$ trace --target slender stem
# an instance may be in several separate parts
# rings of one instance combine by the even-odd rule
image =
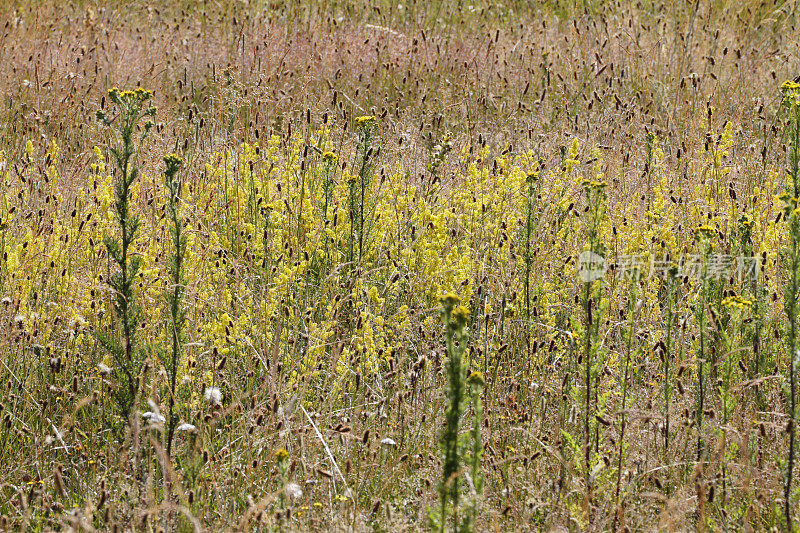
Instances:
[[[635,329],[635,317],[636,295],[634,282],[631,282],[631,288],[629,306],[629,326],[623,376],[623,384],[621,406],[621,416],[617,471],[615,494],[615,511],[612,528],[613,532],[617,530],[619,516],[621,511],[619,506],[625,437],[626,425],[626,404],[628,389],[628,382],[630,362],[633,342],[633,336]]]

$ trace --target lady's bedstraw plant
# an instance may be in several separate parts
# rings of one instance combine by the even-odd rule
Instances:
[[[167,209],[171,227],[170,228],[173,249],[169,264],[169,274],[170,286],[166,294],[166,298],[169,309],[169,326],[171,342],[171,351],[162,361],[166,369],[169,382],[168,422],[166,437],[167,454],[171,455],[171,447],[175,429],[179,418],[175,411],[177,375],[181,357],[183,332],[185,320],[185,311],[183,307],[183,297],[185,290],[184,267],[184,259],[186,248],[186,237],[183,233],[184,220],[181,216],[180,204],[183,181],[178,173],[183,161],[176,154],[171,154],[164,158],[166,167],[164,175],[168,196]]]
[[[452,136],[449,132],[445,132],[442,136],[439,142],[432,146],[430,150],[430,160],[428,165],[428,169],[431,175],[431,189],[425,192],[429,194],[433,191],[433,187],[440,179],[440,173],[442,164],[444,163],[448,154],[453,148]]]
[[[113,306],[120,331],[118,337],[102,332],[98,336],[101,345],[114,357],[113,375],[116,382],[114,397],[123,418],[131,417],[138,399],[138,394],[145,352],[137,343],[137,327],[141,322],[142,315],[135,293],[135,281],[141,265],[141,258],[133,254],[133,246],[139,226],[139,219],[132,211],[132,188],[138,176],[137,157],[153,123],[150,119],[156,114],[156,107],[146,105],[153,93],[140,88],[133,91],[120,91],[115,88],[108,91],[109,100],[118,108],[118,115],[114,121],[102,110],[97,112],[97,118],[108,128],[115,122],[116,140],[110,148],[114,165],[115,196],[113,206],[114,213],[118,226],[119,236],[105,235],[104,242],[115,268],[108,281],[113,293]]]
[[[789,115],[789,166],[787,172],[791,181],[786,192],[781,197],[784,203],[783,213],[789,228],[789,245],[783,252],[783,259],[788,279],[784,294],[784,307],[788,318],[787,339],[789,375],[788,384],[787,430],[789,442],[785,472],[784,487],[784,511],[787,531],[793,531],[792,516],[792,487],[796,448],[796,379],[797,367],[800,363],[800,351],[797,346],[798,306],[798,298],[800,294],[800,84],[788,80],[782,86],[783,104]]]
[[[326,151],[322,155],[323,167],[323,184],[322,213],[323,219],[327,224],[329,213],[329,209],[333,204],[333,196],[335,188],[334,176],[338,157],[334,152]]]
[[[458,512],[460,489],[459,476],[461,465],[458,440],[465,380],[462,358],[466,345],[467,338],[465,327],[469,314],[467,308],[460,304],[460,297],[448,293],[442,298],[443,318],[446,330],[445,334],[448,359],[448,391],[445,417],[446,421],[442,441],[444,455],[443,470],[443,481],[441,487],[441,499],[440,530],[444,532],[448,519],[448,512],[452,510],[454,531],[460,531]],[[465,522],[466,527],[470,526]]]
[[[650,209],[653,201],[652,174],[653,174],[652,169],[653,165],[654,151],[657,139],[655,134],[651,132],[646,132],[646,151],[647,163],[645,169],[647,180],[647,195],[648,209]]]

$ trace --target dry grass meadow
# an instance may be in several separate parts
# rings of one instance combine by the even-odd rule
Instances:
[[[0,13],[0,530],[263,531],[800,531],[796,382],[800,364],[800,90],[800,9],[796,0],[470,1],[207,0],[5,0]]]

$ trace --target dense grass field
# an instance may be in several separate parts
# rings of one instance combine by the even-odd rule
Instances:
[[[800,482],[797,423],[800,338],[800,84],[800,6],[784,0],[423,2],[53,0],[7,0],[0,11],[0,530],[270,531],[625,531],[800,531]]]

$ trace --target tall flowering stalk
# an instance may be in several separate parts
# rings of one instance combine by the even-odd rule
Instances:
[[[591,495],[592,482],[590,473],[593,448],[591,434],[596,422],[592,399],[597,403],[597,390],[593,385],[597,379],[602,364],[598,364],[595,356],[599,339],[599,328],[601,321],[599,316],[600,304],[602,297],[602,279],[590,269],[587,275],[583,277],[582,305],[585,315],[583,346],[584,408],[584,473],[587,495]],[[587,217],[586,221],[587,249],[589,260],[593,262],[606,256],[606,248],[601,239],[601,224],[605,217],[607,207],[606,184],[597,168],[596,179],[584,181],[583,185],[587,199]]]
[[[789,166],[787,172],[791,182],[781,197],[784,203],[783,213],[789,228],[789,243],[787,248],[783,250],[783,259],[788,275],[788,280],[784,293],[784,308],[788,319],[787,338],[788,360],[788,399],[787,414],[788,418],[787,431],[789,440],[784,483],[784,511],[787,531],[793,531],[792,514],[792,488],[796,449],[796,379],[797,367],[800,363],[800,351],[797,346],[798,308],[798,296],[800,296],[800,84],[788,80],[782,86],[783,104],[789,114]]]
[[[664,456],[666,457],[669,451],[670,437],[670,406],[672,395],[672,359],[674,355],[675,317],[676,294],[678,290],[676,278],[678,273],[677,266],[673,265],[668,268],[664,283],[664,291],[666,299],[665,306],[665,337],[663,342],[660,346],[662,358],[662,366],[664,378],[663,391],[664,402],[663,406],[664,428]]]
[[[721,465],[722,497],[722,505],[724,509],[728,494],[729,480],[729,425],[734,415],[738,400],[734,387],[745,378],[745,374],[740,374],[741,370],[746,368],[740,357],[741,352],[737,347],[737,336],[745,329],[741,326],[748,317],[753,303],[751,299],[736,295],[725,297],[720,304],[722,308],[717,315],[722,317],[720,323],[722,332],[723,348],[725,355],[721,360],[722,371],[717,384],[720,392],[721,424],[718,430],[721,434],[721,450],[719,461]]]
[[[349,199],[351,230],[350,261],[355,260],[355,248],[357,245],[358,259],[359,263],[363,258],[365,231],[365,211],[366,193],[372,179],[374,152],[373,143],[375,130],[377,122],[374,116],[362,116],[357,118],[358,149],[357,158],[358,174],[349,180]]]
[[[448,294],[442,298],[443,318],[446,330],[445,335],[448,358],[447,372],[448,376],[448,392],[445,419],[446,419],[442,442],[444,455],[443,470],[443,480],[441,488],[441,505],[440,528],[443,532],[448,521],[448,508],[452,509],[454,530],[459,532],[459,522],[458,513],[460,490],[459,472],[461,467],[458,438],[463,401],[465,393],[465,378],[462,359],[467,339],[465,328],[469,313],[465,306],[460,305],[460,300],[456,295]]]
[[[694,236],[702,255],[702,263],[700,271],[700,290],[699,299],[692,308],[697,319],[699,331],[699,343],[696,356],[697,366],[696,379],[697,383],[696,394],[696,411],[695,420],[697,432],[697,441],[696,450],[697,462],[701,461],[704,447],[702,432],[704,417],[704,405],[706,397],[706,359],[708,354],[706,329],[708,320],[707,306],[710,289],[710,280],[708,272],[708,264],[712,249],[712,240],[716,234],[716,230],[710,226],[705,225],[697,227],[694,231]]]
[[[619,434],[615,495],[615,512],[612,527],[612,531],[617,531],[619,524],[624,523],[624,506],[620,506],[620,497],[622,482],[622,474],[624,462],[625,441],[627,422],[626,413],[629,384],[630,366],[634,344],[634,340],[636,328],[636,314],[638,303],[637,286],[640,276],[639,271],[633,271],[631,275],[628,300],[628,309],[626,339],[621,388],[622,392],[621,405],[620,411],[621,415]]]
[[[164,160],[166,167],[164,175],[168,194],[168,212],[171,226],[170,230],[172,239],[173,252],[170,258],[169,278],[171,286],[167,292],[167,302],[169,306],[169,325],[171,341],[171,349],[168,360],[164,361],[169,381],[169,397],[168,422],[166,439],[167,445],[167,454],[170,455],[174,432],[179,418],[175,412],[177,375],[181,356],[183,329],[186,317],[182,302],[185,290],[184,269],[184,259],[187,241],[183,231],[184,221],[181,215],[180,204],[183,181],[180,177],[178,172],[183,161],[175,154],[169,154]]]
[[[117,385],[114,396],[123,417],[130,417],[137,400],[144,358],[143,350],[137,345],[137,328],[141,321],[141,309],[137,301],[135,290],[135,280],[141,267],[141,258],[131,253],[140,224],[139,218],[132,212],[133,188],[138,176],[137,158],[143,144],[152,127],[151,117],[155,116],[156,107],[146,105],[153,93],[140,88],[133,91],[120,91],[115,88],[108,91],[109,100],[118,108],[115,131],[115,141],[110,148],[114,163],[115,193],[113,207],[114,215],[118,224],[118,236],[104,235],[104,243],[117,270],[110,275],[109,284],[113,294],[112,304],[121,329],[121,340],[107,334],[99,334],[100,344],[112,355],[115,363],[113,372]],[[97,114],[98,119],[107,127],[112,126],[112,120],[101,109]],[[140,134],[138,127],[145,120]]]
[[[525,264],[525,277],[523,281],[525,305],[527,355],[528,365],[531,363],[531,335],[530,326],[532,317],[531,308],[530,280],[533,268],[534,256],[532,249],[532,243],[536,226],[536,201],[540,185],[539,172],[542,167],[541,159],[537,164],[535,171],[527,173],[526,178],[527,192],[526,206],[524,262]]]
[[[474,370],[467,379],[467,385],[469,390],[471,407],[473,412],[473,417],[471,433],[471,449],[468,458],[472,489],[472,499],[465,521],[465,529],[473,529],[480,509],[480,499],[483,489],[483,477],[481,471],[481,459],[483,455],[483,446],[481,436],[481,425],[483,418],[483,406],[481,398],[485,383],[482,373]]]

